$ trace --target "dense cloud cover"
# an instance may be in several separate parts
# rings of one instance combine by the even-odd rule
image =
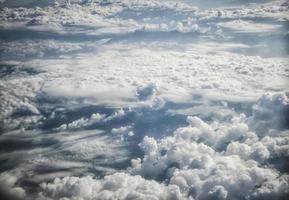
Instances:
[[[289,195],[289,176],[278,171],[271,162],[274,158],[285,159],[289,157],[289,141],[288,134],[277,133],[270,135],[256,135],[246,123],[247,119],[259,121],[255,115],[248,118],[243,115],[233,117],[228,123],[214,121],[210,124],[206,123],[199,118],[190,116],[187,119],[188,126],[179,128],[172,135],[159,140],[146,136],[139,145],[144,153],[143,158],[132,159],[130,168],[124,173],[117,173],[97,180],[90,177],[67,177],[61,180],[55,179],[53,183],[41,184],[42,191],[39,198],[48,198],[56,199],[64,197],[75,199],[79,198],[90,199],[153,199],[242,199],[282,199]],[[272,99],[265,105],[277,107],[284,106],[288,108],[288,96],[283,95],[273,97],[263,96],[253,107],[260,106],[266,97]],[[259,112],[265,112],[267,108],[259,108]],[[164,184],[160,184],[150,179],[156,179]],[[281,99],[278,104],[274,99],[278,97]],[[142,179],[140,175],[150,180]]]
[[[75,177],[66,177],[61,180],[55,179],[53,183],[46,184],[42,184],[41,187],[44,191],[39,195],[39,199],[47,199],[47,197],[54,199],[66,198],[73,199],[80,199],[78,198],[87,199],[179,199],[181,196],[179,189],[175,186],[166,186],[155,181],[150,181],[146,180],[139,176],[133,176],[123,173],[116,173],[112,175],[107,176],[100,180],[93,179],[92,177],[85,177],[81,178]]]
[[[188,0],[62,0],[0,0],[0,196],[9,199],[69,200],[112,199],[140,199],[165,200],[188,199],[192,200],[227,199],[285,199],[289,194],[289,142],[288,39],[289,3],[283,0],[270,1],[262,0],[212,0],[206,1]]]

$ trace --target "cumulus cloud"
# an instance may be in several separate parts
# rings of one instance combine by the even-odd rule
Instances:
[[[214,6],[206,7],[204,1],[146,0],[100,1],[59,0],[55,1],[14,0],[8,1],[2,0],[0,14],[0,34],[4,39],[0,41],[1,60],[0,67],[0,91],[1,159],[6,161],[0,165],[2,171],[11,166],[20,170],[23,176],[18,179],[15,174],[6,172],[0,173],[0,186],[10,195],[21,198],[26,196],[41,199],[191,199],[280,199],[288,195],[288,166],[289,150],[288,125],[288,80],[288,58],[276,56],[270,46],[259,42],[272,37],[282,53],[287,52],[283,45],[288,17],[288,3],[282,0],[267,2],[259,1],[253,5],[243,1],[218,1]],[[39,194],[32,194],[37,188],[26,184],[28,195],[20,184],[31,182],[36,183],[44,182],[39,186]],[[143,127],[142,120],[150,120],[150,114],[157,121],[147,123],[152,127]],[[158,131],[163,134],[161,138],[152,134]],[[258,51],[269,50],[267,57]],[[57,124],[50,128],[51,120]],[[54,175],[60,177],[49,182]],[[75,113],[78,108],[87,110]],[[93,173],[97,178],[86,175]],[[96,107],[101,110],[89,110]],[[167,121],[169,115],[173,120]],[[59,117],[54,115],[59,111]]]
[[[132,126],[122,126],[118,128],[113,128],[111,131],[111,133],[115,135],[116,137],[120,137],[122,141],[123,139],[124,141],[124,137],[130,137],[134,136],[134,132],[132,130]]]
[[[138,87],[136,92],[136,96],[141,100],[145,100],[150,99],[156,95],[157,88],[156,84],[150,83],[152,84],[149,84],[141,86]]]
[[[231,121],[215,121],[208,124],[198,117],[191,116],[187,117],[188,126],[178,128],[172,135],[159,139],[146,136],[139,145],[144,153],[144,158],[131,159],[131,167],[124,173],[117,173],[106,176],[102,179],[97,179],[90,177],[66,177],[62,179],[56,179],[50,183],[42,183],[38,199],[59,199],[63,198],[74,199],[82,198],[87,199],[131,199],[214,199],[283,199],[289,194],[288,185],[288,174],[278,171],[274,164],[270,165],[271,160],[278,155],[288,153],[288,136],[273,135],[259,135],[252,131],[252,127],[247,123],[250,118],[242,114],[231,116]],[[113,134],[127,131],[129,127],[112,128]],[[256,105],[260,105],[259,100]],[[283,162],[283,158],[278,163]]]
[[[49,199],[87,199],[85,200],[94,199],[121,199],[158,199],[162,200],[175,199],[180,199],[181,195],[179,189],[175,186],[166,186],[155,181],[146,180],[139,176],[132,176],[128,174],[124,173],[117,173],[112,175],[106,176],[102,179],[96,179],[90,176],[84,177],[66,177],[62,179],[56,179],[51,183],[43,183],[41,186],[41,192],[38,198],[42,200]]]
[[[287,92],[283,94],[269,95],[263,95],[253,107],[253,114],[248,120],[249,125],[250,123],[250,127],[254,128],[260,134],[265,134],[267,133],[269,129],[274,129],[283,130],[288,128],[289,120],[288,116],[289,110],[289,93]]]
[[[132,167],[128,170],[134,174],[139,174],[148,178],[156,178],[162,180],[169,180],[170,184],[177,185],[183,193],[197,199],[234,199],[247,198],[251,199],[260,198],[278,198],[282,196],[288,195],[288,188],[285,189],[288,184],[288,175],[279,176],[282,174],[273,167],[268,167],[265,163],[272,159],[286,149],[288,150],[288,144],[283,135],[283,144],[276,143],[279,139],[278,134],[274,136],[259,136],[250,130],[251,128],[245,122],[247,118],[244,114],[239,117],[234,116],[229,123],[223,123],[214,122],[210,124],[206,123],[198,117],[188,117],[187,120],[190,126],[179,128],[174,132],[173,136],[169,136],[159,140],[146,136],[140,145],[141,148],[144,152],[144,158],[132,159]],[[284,157],[279,162],[284,164]]]
[[[0,196],[1,198],[10,199],[24,199],[26,196],[26,191],[21,187],[17,185],[18,178],[12,174],[7,172],[4,172],[0,174]]]
[[[61,126],[55,129],[55,130],[59,131],[68,130],[75,130],[83,128],[88,127],[96,123],[103,121],[105,119],[105,115],[103,114],[95,113],[91,115],[90,118],[81,118],[77,120],[73,121],[70,123],[61,125]]]

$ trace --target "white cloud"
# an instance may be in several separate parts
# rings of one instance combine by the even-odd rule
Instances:
[[[19,181],[16,174],[5,172],[0,175],[0,185],[20,198],[26,195],[21,182],[42,183],[38,199],[231,199],[278,199],[288,195],[288,171],[286,167],[289,154],[288,123],[288,58],[275,56],[273,48],[257,43],[271,34],[277,37],[286,35],[285,22],[288,18],[288,4],[284,1],[260,2],[249,4],[240,1],[219,6],[195,8],[197,1],[152,0],[96,1],[87,4],[72,0],[68,3],[61,1],[48,5],[42,1],[23,1],[13,0],[0,5],[22,5],[28,7],[7,7],[0,10],[0,31],[7,39],[0,41],[1,60],[0,73],[0,126],[4,133],[0,135],[1,148],[0,157],[7,162],[0,166],[12,166],[22,172]],[[42,125],[51,121],[61,126],[50,131],[49,122],[47,130],[42,130]],[[78,109],[86,108],[90,114],[81,111],[75,116],[69,116]],[[107,112],[89,110],[96,107],[115,111]],[[144,137],[139,146],[144,154],[140,154],[134,146]],[[268,49],[271,54],[265,58],[260,51]],[[149,127],[142,127],[142,120],[149,120]],[[82,130],[91,128],[98,124],[101,130]],[[275,43],[281,42],[280,49],[284,47],[282,38]],[[161,138],[152,134],[159,130]],[[87,176],[92,173],[105,178]],[[166,116],[176,120],[166,122]],[[126,169],[132,157],[131,167]],[[186,124],[183,118],[189,115]],[[28,186],[28,191],[36,191]],[[60,177],[50,182],[53,177]]]
[[[132,176],[128,174],[124,173],[117,173],[112,175],[106,176],[102,179],[95,179],[91,177],[66,177],[62,179],[55,179],[53,183],[44,183],[40,186],[42,191],[39,195],[39,199],[72,199],[70,200],[79,199],[87,199],[85,200],[94,199],[121,199],[143,199],[141,200],[150,199],[158,199],[162,200],[169,199],[181,199],[181,195],[180,192],[176,186],[166,186],[155,181],[146,180],[139,176]]]
[[[18,178],[12,174],[7,172],[4,172],[0,174],[0,189],[1,197],[3,197],[2,195],[6,194],[6,198],[13,199],[11,198],[19,199],[17,198],[22,199],[26,197],[26,193],[24,189],[17,185]]]
[[[122,126],[118,128],[114,128],[110,131],[114,134],[123,134],[127,132],[131,129],[131,126]]]
[[[282,25],[264,24],[260,23],[256,23],[252,21],[237,20],[233,20],[233,21],[224,22],[217,24],[222,27],[231,29],[234,31],[239,32],[258,33],[272,33],[272,32],[276,33],[278,30],[279,29],[281,33],[281,31]]]
[[[261,198],[268,199],[276,199],[285,197],[289,193],[288,186],[288,175],[280,172],[272,166],[263,165],[278,154],[288,152],[288,144],[277,135],[260,136],[250,131],[251,127],[246,124],[247,118],[244,114],[231,116],[231,122],[216,121],[209,124],[197,117],[187,117],[188,126],[177,129],[172,136],[167,136],[158,140],[151,137],[145,136],[140,146],[144,153],[144,157],[131,160],[132,166],[124,173],[117,173],[106,176],[102,179],[95,179],[91,177],[66,177],[62,179],[56,179],[51,183],[43,183],[39,199],[46,199],[64,198],[73,199],[105,199],[109,198],[124,199],[133,198],[146,199],[150,198],[155,199],[238,199],[242,198],[255,199]],[[128,127],[122,127],[112,132],[126,131]],[[159,183],[151,179],[163,180]],[[279,163],[284,162],[280,159]],[[149,178],[148,180],[141,177]]]
[[[66,124],[62,124],[60,127],[56,128],[54,129],[58,131],[71,130],[75,130],[80,129],[91,126],[92,125],[96,123],[98,123],[104,120],[105,118],[105,114],[103,114],[95,113],[91,115],[90,118],[81,118],[77,120],[73,121],[70,123]]]
[[[245,122],[247,118],[243,115],[240,117],[233,117],[229,123],[223,122],[219,123],[215,121],[209,125],[197,117],[188,117],[189,126],[176,129],[172,137],[171,135],[159,140],[146,136],[140,145],[141,149],[145,152],[143,159],[132,159],[132,167],[128,170],[134,174],[139,174],[145,177],[165,180],[169,180],[170,184],[178,185],[182,192],[197,199],[204,199],[217,198],[224,199],[228,198],[232,199],[247,198],[275,198],[286,195],[289,191],[285,187],[288,183],[287,174],[280,178],[280,173],[273,167],[267,167],[264,163],[281,154],[286,155],[286,148],[288,151],[288,143],[283,140],[284,144],[276,143],[279,139],[279,135],[259,136],[249,130],[250,128]],[[284,158],[278,161],[281,165]]]
[[[250,123],[250,127],[254,128],[260,134],[266,134],[270,129],[285,130],[288,125],[289,120],[287,116],[288,116],[289,108],[289,93],[287,92],[283,94],[269,95],[263,95],[253,107],[252,110],[253,110],[253,114],[248,120],[249,125]],[[274,113],[274,115],[271,114]]]

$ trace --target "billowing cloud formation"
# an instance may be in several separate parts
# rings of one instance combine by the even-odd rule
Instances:
[[[95,113],[91,115],[90,118],[81,118],[76,120],[72,122],[67,124],[63,124],[59,127],[54,130],[60,130],[58,131],[65,130],[72,130],[79,129],[90,126],[94,124],[103,121],[105,117],[105,115],[102,115],[98,113]]]
[[[104,177],[104,179],[95,179],[89,176],[80,178],[78,177],[66,177],[62,179],[55,179],[53,183],[43,184],[41,186],[42,191],[39,195],[39,199],[70,199],[74,200],[79,199],[102,199],[100,200],[117,199],[121,200],[128,199],[138,199],[142,200],[149,199],[158,199],[162,200],[175,199],[180,199],[181,195],[178,187],[174,186],[166,186],[155,181],[146,180],[139,176],[133,176],[123,173],[117,173],[112,175]]]
[[[1,198],[14,199],[21,199],[25,198],[26,194],[25,190],[22,188],[16,185],[18,178],[12,174],[7,172],[4,172],[0,174],[0,196]]]
[[[272,96],[268,95],[265,95],[261,97],[257,104],[253,106],[253,116],[248,119],[250,126],[251,127],[258,131],[259,134],[266,134],[266,130],[275,129],[279,129],[283,130],[288,128],[289,120],[288,113],[289,115],[289,94],[287,91],[287,93],[280,95],[277,94]],[[274,113],[274,115],[271,114]]]
[[[219,122],[215,121],[209,124],[197,117],[188,116],[187,120],[188,126],[177,129],[172,136],[168,136],[158,140],[152,137],[145,136],[140,145],[145,157],[131,160],[132,166],[124,173],[117,173],[97,180],[90,177],[68,177],[61,179],[55,179],[53,183],[43,183],[40,195],[42,199],[50,198],[55,199],[65,198],[74,199],[80,198],[87,199],[199,199],[283,199],[289,194],[289,174],[283,174],[274,167],[276,163],[271,162],[278,156],[284,155],[279,164],[289,155],[288,130],[284,136],[283,131],[278,131],[269,135],[257,135],[246,122],[248,118],[243,114],[233,117],[227,122]],[[277,107],[285,104],[280,98],[287,99],[286,95],[279,95],[279,101],[274,101]],[[265,101],[263,96],[254,107],[259,106]],[[265,96],[270,100],[276,97]],[[164,183],[158,183],[152,179],[158,180]],[[136,175],[148,178],[148,180]]]
[[[223,199],[282,199],[289,195],[288,159],[289,155],[288,119],[289,107],[288,78],[288,23],[289,4],[284,0],[269,1],[217,0],[200,1],[150,0],[6,0],[0,0],[0,149],[0,192],[5,191],[7,197],[50,200],[103,199],[188,199],[192,200]]]
[[[157,140],[146,136],[140,146],[143,150],[145,154],[143,159],[132,160],[132,165],[131,172],[134,174],[140,174],[148,178],[157,177],[163,180],[169,179],[170,184],[178,185],[180,189],[188,195],[198,199],[208,199],[212,198],[225,199],[260,198],[268,195],[276,199],[280,196],[288,195],[288,175],[282,175],[276,169],[266,166],[270,163],[269,159],[274,159],[274,156],[282,154],[286,157],[289,155],[288,136],[278,134],[267,136],[264,135],[260,136],[250,130],[250,127],[244,122],[246,117],[242,114],[241,116],[232,118],[230,122],[226,123],[213,122],[212,124],[208,124],[197,117],[188,117],[187,119],[189,126],[177,129],[172,136]],[[284,101],[280,100],[283,96],[279,96],[280,101],[274,101],[276,107],[281,106],[285,106]],[[257,106],[263,103],[265,97],[262,97],[256,105]],[[282,139],[283,143],[278,142]]]

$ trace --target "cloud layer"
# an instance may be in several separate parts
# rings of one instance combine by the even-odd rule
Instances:
[[[51,200],[102,199],[188,199],[192,200],[223,199],[285,199],[289,194],[288,160],[289,156],[288,117],[289,109],[288,72],[288,2],[282,0],[270,1],[250,1],[228,0],[209,1],[141,0],[106,1],[102,0],[58,0],[52,1],[36,0],[1,0],[0,8],[0,188],[10,198]]]

